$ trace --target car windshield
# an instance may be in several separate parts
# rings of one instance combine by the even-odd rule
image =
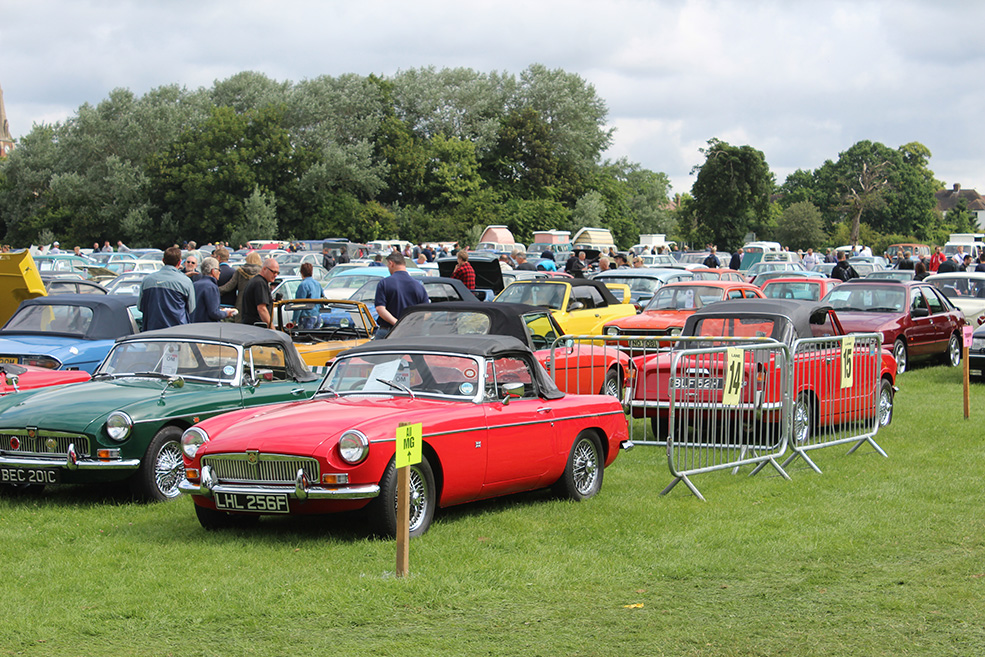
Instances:
[[[723,290],[717,287],[707,286],[687,285],[689,286],[671,286],[660,288],[647,305],[645,310],[694,310],[723,299]]]
[[[764,294],[767,298],[807,300],[818,301],[820,297],[820,285],[806,281],[802,282],[784,282],[770,283],[762,288]]]
[[[630,287],[631,292],[649,293],[661,285],[662,281],[656,277],[634,276],[606,276],[598,278],[605,284],[624,284]]]
[[[94,379],[100,375],[127,376],[142,376],[155,375],[161,377],[181,376],[185,378],[227,383],[235,382],[241,358],[237,349],[229,345],[191,341],[137,340],[117,344],[94,374]]]
[[[902,313],[906,307],[906,299],[905,288],[887,285],[871,286],[853,284],[839,286],[828,293],[824,300],[829,303],[838,311],[845,312]]]
[[[474,398],[480,388],[479,362],[476,358],[460,355],[409,353],[373,353],[339,357],[320,386],[319,393],[344,395],[359,394],[408,395],[415,396],[434,396],[462,400]]]
[[[16,332],[51,332],[76,335],[82,337],[86,335],[93,319],[93,311],[89,307],[65,305],[30,305],[22,308],[11,318],[3,329],[5,333]]]
[[[561,310],[564,299],[565,285],[553,283],[513,283],[504,289],[496,300],[502,302],[520,303],[550,308],[556,310]]]
[[[742,317],[704,317],[694,324],[694,332],[688,335],[715,337],[760,338],[773,338],[786,343],[791,343],[794,336],[794,329],[790,319],[771,316],[744,316]],[[722,346],[713,341],[705,346]]]
[[[437,309],[411,313],[405,316],[401,320],[391,331],[388,337],[395,338],[421,336],[489,334],[491,323],[489,317],[483,313],[476,312],[446,311]]]
[[[383,277],[361,274],[355,274],[351,275],[347,275],[331,277],[326,282],[324,286],[325,290],[330,290],[335,289],[339,290],[346,289],[353,290],[360,287],[369,281],[378,282]]]
[[[937,275],[930,282],[948,298],[972,297],[985,298],[985,278],[980,280],[963,277],[954,277]]]

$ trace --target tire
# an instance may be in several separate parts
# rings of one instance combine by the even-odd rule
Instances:
[[[554,487],[555,491],[558,495],[574,501],[580,501],[595,496],[601,488],[604,470],[604,461],[601,446],[599,440],[593,432],[582,432],[575,440],[570,452],[564,472]]]
[[[878,426],[880,429],[889,425],[892,421],[894,402],[894,389],[892,384],[888,379],[883,379],[880,386],[877,409],[878,419]]]
[[[814,406],[810,393],[803,392],[798,395],[794,405],[793,416],[791,442],[795,445],[802,445],[806,443],[812,435],[815,428],[815,417]]]
[[[212,509],[195,504],[195,509],[196,515],[202,527],[209,531],[234,528],[247,527],[256,524],[259,520],[259,515],[247,514],[232,514],[217,510]]]
[[[621,378],[619,370],[616,368],[610,368],[607,372],[601,388],[599,394],[613,396],[620,399],[621,393]]]
[[[152,440],[139,468],[131,480],[131,489],[136,497],[149,501],[165,501],[179,496],[178,484],[184,476],[184,467],[180,443],[182,430],[174,426],[168,426],[161,429]]]
[[[908,364],[908,352],[905,343],[902,339],[897,339],[894,344],[893,349],[893,354],[897,363],[897,375],[904,373],[906,371]]]
[[[960,336],[956,333],[952,333],[948,342],[947,350],[943,356],[943,362],[952,367],[956,367],[960,364],[963,346]]]
[[[410,466],[410,511],[409,536],[414,537],[423,535],[431,525],[437,502],[437,494],[434,476],[428,459],[425,455],[420,463]],[[397,531],[397,484],[398,476],[394,461],[391,460],[380,482],[380,494],[367,507],[370,523],[376,533],[387,538],[395,538]]]

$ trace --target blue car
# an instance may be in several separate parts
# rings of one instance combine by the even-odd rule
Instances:
[[[0,363],[31,365],[60,370],[82,370],[92,373],[109,351],[117,338],[139,332],[139,314],[136,295],[63,294],[24,300],[0,332]]]

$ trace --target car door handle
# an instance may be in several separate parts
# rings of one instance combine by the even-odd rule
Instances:
[[[541,407],[537,409],[538,414],[539,413],[545,413],[550,412],[552,411],[552,407]]]
[[[290,391],[291,396],[299,396],[303,395],[305,391],[304,388],[295,388]]]

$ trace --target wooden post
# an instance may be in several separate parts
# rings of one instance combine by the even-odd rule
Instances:
[[[409,496],[410,466],[405,466],[397,469],[397,496],[396,541],[397,545],[396,558],[396,577],[405,577],[409,572]]]
[[[969,393],[970,385],[969,356],[969,348],[965,345],[962,350],[963,374],[963,379],[964,389],[963,393],[964,409],[964,418],[969,420],[970,414],[970,397]]]

